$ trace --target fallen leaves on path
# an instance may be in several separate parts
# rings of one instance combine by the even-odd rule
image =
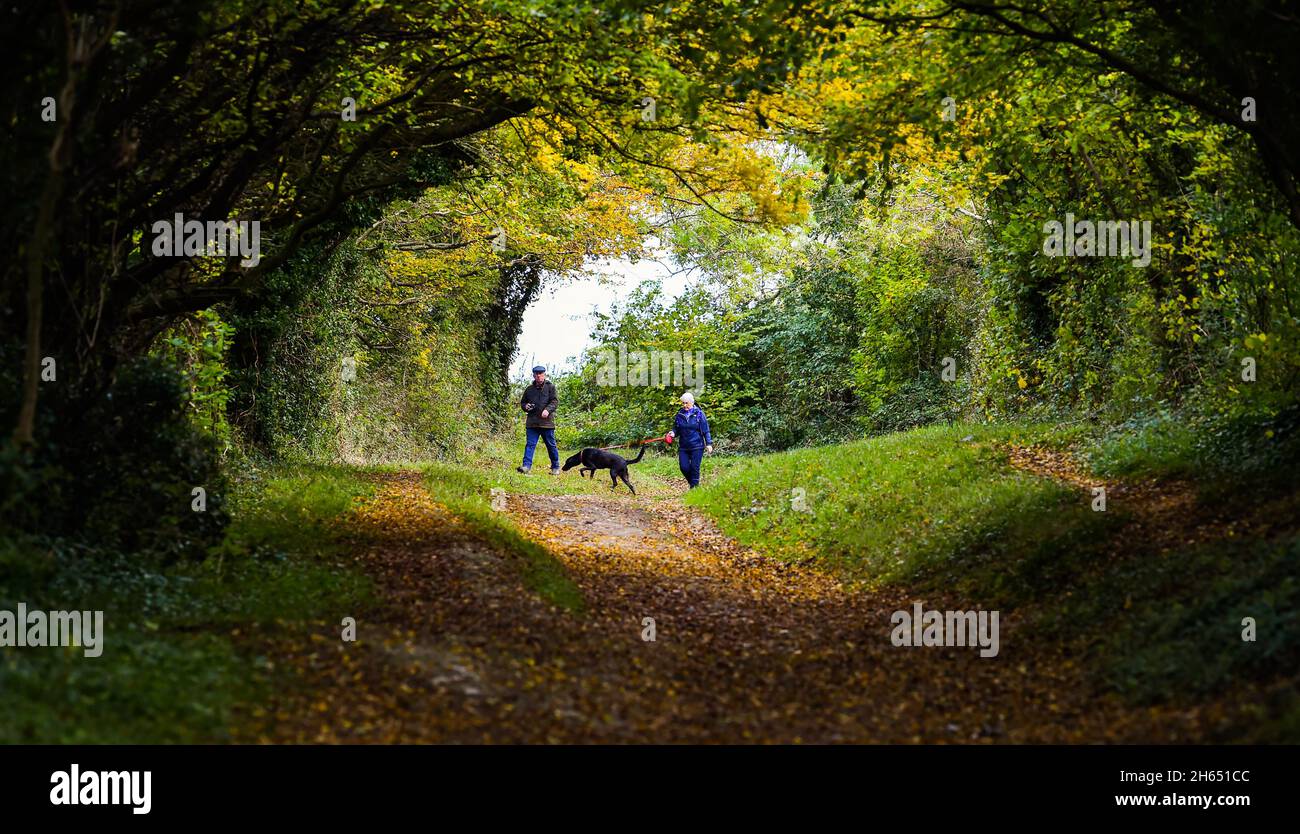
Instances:
[[[507,510],[528,536],[549,548],[582,591],[586,604],[579,614],[553,607],[526,590],[510,557],[482,545],[430,498],[417,473],[382,474],[379,493],[348,522],[357,562],[378,584],[382,600],[374,611],[357,613],[359,641],[344,644],[335,625],[319,623],[320,635],[304,641],[284,632],[264,635],[266,653],[297,670],[307,685],[277,694],[240,732],[250,740],[323,742],[984,742],[1174,741],[1195,739],[1200,733],[1196,712],[1151,715],[1124,710],[1114,699],[1093,697],[1082,684],[1074,658],[1017,630],[1014,616],[1002,619],[1001,654],[985,660],[975,648],[894,647],[889,616],[915,601],[902,592],[850,593],[829,575],[762,557],[738,545],[675,497],[654,501],[630,496],[510,495]],[[926,608],[978,608],[972,601],[928,599]]]
[[[1097,487],[1105,490],[1107,512],[1118,513],[1130,521],[1124,535],[1118,539],[1123,548],[1115,555],[1138,553],[1164,555],[1180,548],[1188,548],[1211,541],[1242,536],[1265,536],[1275,527],[1282,528],[1290,520],[1262,512],[1243,518],[1237,508],[1221,501],[1217,505],[1199,500],[1197,485],[1173,479],[1151,479],[1132,482],[1103,479],[1091,474],[1070,452],[1045,446],[1007,447],[1008,460],[1015,468],[1072,485],[1081,491],[1081,501],[1091,501]]]

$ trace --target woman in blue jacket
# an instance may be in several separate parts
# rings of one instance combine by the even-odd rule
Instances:
[[[678,453],[680,470],[692,489],[699,485],[702,457],[706,452],[711,454],[713,450],[711,434],[707,419],[703,411],[695,405],[695,397],[689,392],[685,392],[680,398],[682,405],[676,416],[673,430],[667,433],[671,443],[675,438],[679,443]]]

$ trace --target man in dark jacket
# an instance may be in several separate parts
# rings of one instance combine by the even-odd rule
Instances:
[[[701,467],[703,454],[713,452],[711,432],[705,414],[695,403],[693,393],[685,392],[680,399],[682,406],[676,415],[673,429],[666,436],[671,443],[674,438],[678,441],[679,469],[687,480],[691,489],[698,487],[700,481]]]
[[[554,418],[558,403],[555,385],[546,378],[545,367],[540,365],[533,368],[534,381],[524,391],[520,401],[520,408],[527,413],[526,424],[527,439],[522,464],[516,471],[526,474],[530,471],[535,450],[539,437],[544,438],[551,463],[550,475],[558,475],[560,463],[558,448],[554,436],[555,423]]]

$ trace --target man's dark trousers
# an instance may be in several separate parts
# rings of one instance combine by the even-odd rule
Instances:
[[[560,464],[560,459],[553,428],[540,428],[526,427],[527,438],[523,461],[523,466],[527,468],[531,467],[539,436],[544,440],[551,463],[551,468],[558,468]],[[697,480],[698,478],[698,466],[697,468]]]

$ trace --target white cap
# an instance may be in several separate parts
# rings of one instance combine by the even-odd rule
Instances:
[[[685,403],[694,404],[695,399],[692,393],[688,391],[681,395],[680,400]]]

